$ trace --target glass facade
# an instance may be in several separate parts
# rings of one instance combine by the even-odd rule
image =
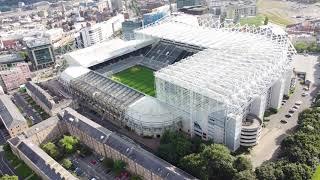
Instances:
[[[45,49],[34,50],[35,59],[38,65],[40,65],[52,62],[53,61],[53,57],[52,57],[50,52],[50,48],[43,48]]]

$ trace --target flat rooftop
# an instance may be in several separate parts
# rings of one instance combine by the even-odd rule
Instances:
[[[0,55],[0,64],[6,64],[20,62],[24,61],[24,59],[18,54],[10,54],[6,55]]]

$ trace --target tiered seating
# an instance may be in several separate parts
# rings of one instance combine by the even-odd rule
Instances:
[[[111,76],[111,75],[122,71],[138,64],[143,60],[143,57],[141,56],[135,56],[122,60],[110,65],[102,67],[101,69],[96,70],[96,72],[98,72],[108,77]]]
[[[158,61],[165,64],[171,64],[182,59],[186,57],[186,55],[191,52],[189,52],[175,45],[163,42],[160,42],[150,50],[146,55],[146,57],[147,57],[154,61]]]
[[[111,109],[121,111],[125,110],[125,106],[126,107],[140,98],[144,96],[143,94],[128,87],[122,84],[116,82],[104,76],[93,71],[92,71],[76,79],[71,82],[71,87],[75,89],[79,93],[83,95],[102,106],[102,108]],[[115,113],[120,113],[118,112],[112,112]],[[81,98],[83,97],[78,97]]]

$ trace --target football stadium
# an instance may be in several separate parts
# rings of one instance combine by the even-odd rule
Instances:
[[[64,56],[70,66],[60,75],[60,80],[77,101],[79,106],[90,109],[99,114],[105,119],[119,125],[127,127],[142,136],[160,137],[166,129],[180,130],[206,140],[211,139],[215,142],[224,144],[232,150],[236,150],[240,146],[252,146],[258,143],[262,126],[265,109],[280,107],[283,96],[289,93],[292,73],[291,58],[295,51],[285,32],[277,26],[266,26],[258,27],[244,26],[222,27],[214,25],[210,22],[204,23],[194,16],[183,14],[176,14],[164,18],[154,23],[135,30],[135,39],[128,41],[120,39],[114,39],[83,49],[77,50]],[[187,22],[200,22],[191,24]]]

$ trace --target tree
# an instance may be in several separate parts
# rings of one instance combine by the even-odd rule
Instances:
[[[59,151],[55,144],[51,142],[47,142],[49,143],[44,144],[42,147],[43,150],[50,156],[55,159],[57,159],[59,156]]]
[[[218,179],[216,180],[223,179],[232,179],[235,173],[236,173],[236,169],[233,168],[234,158],[230,153],[230,152],[225,146],[218,144],[211,144],[213,145],[208,145],[198,154],[191,154],[183,158],[180,162],[181,167],[195,176],[201,179]]]
[[[113,166],[113,172],[117,175],[118,175],[125,170],[126,164],[124,161],[120,160],[115,160]]]
[[[142,180],[144,179],[140,176],[135,174],[131,176],[130,179],[131,180]]]
[[[194,176],[197,177],[204,177],[205,172],[202,171],[205,170],[201,167],[204,167],[204,163],[202,159],[199,154],[191,154],[184,157],[180,160],[179,166],[187,172],[188,172]]]
[[[269,20],[267,16],[266,16],[264,20],[264,25],[267,25]]]
[[[206,172],[208,175],[208,179],[232,179],[236,171],[233,167],[233,164],[234,158],[230,153],[229,149],[228,149],[224,146],[220,144],[214,144],[212,145],[206,146],[205,148],[200,154],[201,157],[204,162],[204,167],[205,165]]]
[[[68,136],[64,135],[64,136],[59,142],[59,143],[64,149],[67,153],[71,153],[75,151],[75,146],[78,145],[79,142],[78,139],[72,136]]]
[[[108,168],[113,168],[114,163],[113,159],[106,157],[105,157],[103,161],[104,165]]]
[[[294,44],[294,46],[298,53],[302,53],[306,51],[308,47],[308,45],[304,42],[296,42],[298,43]]]
[[[283,166],[282,165],[282,170],[285,178],[283,179],[290,180],[307,180],[311,179],[313,172],[311,168],[304,164],[303,164],[288,163]]]
[[[72,165],[72,163],[68,158],[67,160],[66,158],[62,160],[62,166],[66,169],[70,169]]]
[[[237,156],[236,159],[233,164],[234,167],[238,172],[248,170],[252,170],[252,166],[251,162],[247,157],[243,156]]]
[[[279,178],[277,177],[282,177],[283,172],[280,170],[275,169],[275,165],[272,161],[271,163],[265,163],[255,169],[256,178],[259,180],[276,180]]]
[[[256,178],[254,172],[251,170],[247,170],[243,171],[236,173],[234,177],[233,176],[233,180],[256,180]]]
[[[18,180],[18,176],[10,176],[6,174],[7,175],[5,175],[1,177],[0,176],[0,180]]]
[[[182,133],[170,131],[166,131],[163,135],[160,141],[160,145],[158,151],[158,155],[169,162],[175,164],[181,159],[185,156],[192,153],[192,144]]]

